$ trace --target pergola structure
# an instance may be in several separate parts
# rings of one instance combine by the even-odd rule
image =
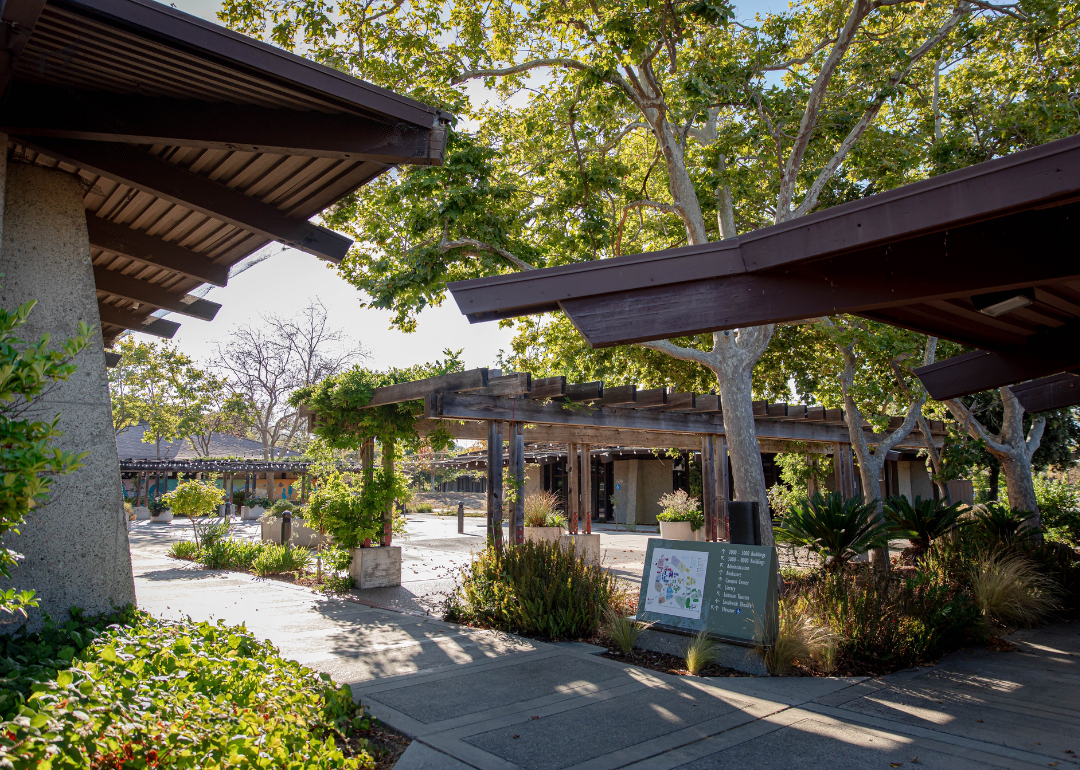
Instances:
[[[6,133],[11,160],[74,173],[81,179],[105,347],[127,328],[171,339],[180,324],[154,316],[160,310],[203,320],[213,319],[220,305],[190,294],[203,285],[226,286],[229,268],[273,241],[339,263],[353,241],[308,219],[397,164],[442,164],[447,114],[159,3],[135,0],[5,0],[1,14],[10,54],[0,64],[0,84],[6,88],[0,108],[0,132]]]
[[[255,488],[258,474],[264,474],[269,483],[277,473],[295,473],[301,477],[302,500],[306,500],[308,489],[307,471],[310,465],[308,461],[217,460],[210,459],[171,459],[167,460],[120,460],[121,477],[136,478],[136,505],[148,505],[150,479],[158,479],[158,488],[162,486],[160,479],[168,478],[169,474],[184,474],[198,477],[204,473],[213,473],[222,476],[224,489],[232,490],[238,476],[244,480],[245,497]],[[268,499],[273,500],[273,486],[267,483]],[[226,504],[232,503],[227,499]]]
[[[38,628],[45,612],[62,621],[73,604],[93,614],[135,601],[126,526],[123,516],[104,350],[126,329],[171,338],[179,326],[162,312],[210,320],[219,306],[198,296],[206,286],[225,286],[231,267],[273,241],[336,263],[346,255],[352,240],[310,220],[395,164],[441,164],[449,114],[150,0],[5,0],[0,8],[0,225],[0,261],[5,307],[37,301],[20,336],[33,340],[50,333],[55,345],[86,323],[102,337],[78,355],[76,373],[44,394],[34,406],[50,418],[61,412],[59,450],[89,453],[81,469],[56,481],[50,505],[37,508],[27,526],[4,542],[26,557],[0,588],[35,588],[40,603],[29,624]]]
[[[1080,368],[1080,262],[1075,256],[1076,223],[1080,214],[1080,136],[1074,136],[714,243],[457,282],[449,286],[462,312],[473,322],[563,310],[593,348],[843,313],[853,314],[962,343],[979,350],[916,370],[931,396],[940,400]],[[1080,389],[1069,388],[1071,403],[1080,402]],[[1060,386],[1054,403],[1064,405]]]
[[[638,390],[634,385],[606,386],[603,382],[567,383],[565,377],[534,378],[528,373],[502,374],[500,370],[480,368],[376,389],[367,407],[422,400],[424,414],[415,427],[421,436],[442,429],[459,439],[487,441],[488,534],[497,543],[501,541],[503,470],[505,465],[514,489],[523,490],[527,443],[555,443],[564,445],[569,459],[568,516],[570,534],[591,533],[591,495],[583,493],[581,468],[588,468],[593,452],[609,447],[668,448],[701,452],[706,535],[711,541],[727,536],[728,462],[722,411],[717,394],[676,393],[664,388]],[[834,455],[835,486],[848,497],[855,496],[856,484],[850,437],[840,409],[762,402],[754,403],[757,434],[763,451],[781,451],[792,442],[806,442],[822,453]],[[508,512],[512,540],[524,541],[524,499],[519,493]],[[930,439],[937,447],[943,443],[944,423],[932,422]],[[897,448],[924,449],[925,437],[910,436]],[[882,439],[868,423],[863,426],[869,443],[878,443]],[[504,461],[504,442],[510,456]],[[891,419],[895,428],[903,419]],[[315,424],[319,415],[309,413]]]

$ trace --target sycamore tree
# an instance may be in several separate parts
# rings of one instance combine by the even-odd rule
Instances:
[[[384,177],[328,215],[329,225],[353,232],[359,244],[340,269],[376,306],[392,309],[398,326],[411,330],[417,312],[444,299],[446,281],[718,240],[926,176],[925,97],[951,53],[995,34],[1007,40],[1032,23],[1051,30],[1068,22],[1040,4],[1035,11],[978,1],[808,0],[748,24],[735,22],[733,8],[720,0],[669,0],[454,3],[387,0],[331,6],[324,0],[226,0],[220,17],[233,27],[296,48],[324,63],[439,105],[475,122],[473,133],[452,133],[444,168],[406,168]],[[737,499],[766,500],[752,412],[752,372],[775,332],[772,325],[719,332],[702,338],[655,341],[642,347],[706,368],[722,399]],[[539,335],[565,338],[565,319],[546,321]],[[499,98],[483,105],[470,101],[479,83]]]
[[[209,393],[217,389],[211,376],[195,365],[194,361],[169,342],[139,342],[131,335],[124,335],[112,349],[121,355],[120,363],[108,371],[110,393],[116,434],[133,425],[145,424],[142,441],[156,444],[157,457],[161,456],[161,444],[189,436],[196,427]]]

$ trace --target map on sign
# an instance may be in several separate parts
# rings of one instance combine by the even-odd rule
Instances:
[[[709,553],[704,552],[655,548],[652,554],[652,562],[645,600],[645,609],[652,612],[686,618],[699,619],[701,615]]]

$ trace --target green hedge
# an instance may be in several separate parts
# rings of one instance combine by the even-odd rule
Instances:
[[[330,679],[282,657],[270,643],[259,641],[242,626],[158,620],[137,612],[133,626],[110,626],[95,642],[75,656],[70,669],[60,671],[50,680],[31,684],[32,693],[13,718],[0,724],[0,765],[17,768],[213,768],[373,768],[372,756],[362,749],[350,757],[343,753],[345,731],[369,727],[362,709],[353,703],[348,686],[337,688]]]

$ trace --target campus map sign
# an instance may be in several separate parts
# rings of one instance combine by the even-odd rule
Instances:
[[[637,615],[640,621],[653,623],[659,628],[695,632],[705,629],[712,636],[746,643],[767,642],[777,626],[777,582],[778,564],[775,548],[737,544],[649,539]]]

